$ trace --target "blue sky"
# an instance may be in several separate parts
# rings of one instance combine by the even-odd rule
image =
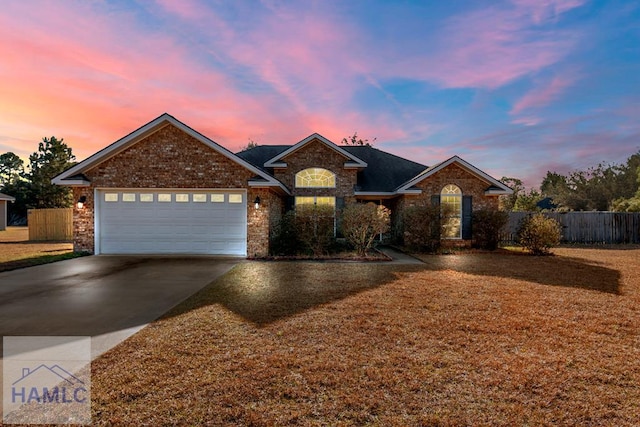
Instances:
[[[355,1],[266,1],[240,2],[182,0],[85,2],[5,1],[0,14],[0,150],[29,156],[43,136],[63,137],[81,160],[166,111],[233,151],[253,140],[261,144],[293,144],[315,131],[336,142],[356,131],[362,138],[376,139],[375,147],[430,165],[456,154],[495,176],[521,177],[528,186],[538,186],[547,169],[564,173],[606,162],[621,162],[640,149],[640,3],[633,1],[544,0],[415,2]]]

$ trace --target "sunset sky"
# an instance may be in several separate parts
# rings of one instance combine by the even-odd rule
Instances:
[[[640,149],[640,2],[571,0],[452,1],[200,1],[190,0],[126,1],[71,1],[3,0],[0,12],[0,152],[12,151],[26,159],[45,135],[65,138],[79,161],[166,112],[234,152],[251,140],[261,144],[294,144],[315,131],[336,142],[356,131],[381,149],[430,165],[456,154],[498,178],[513,175],[536,187],[548,169],[564,173],[605,162],[621,162]]]

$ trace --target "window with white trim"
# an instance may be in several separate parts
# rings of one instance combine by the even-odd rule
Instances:
[[[295,188],[335,188],[336,184],[335,174],[328,170],[321,168],[310,168],[299,171],[295,176]]]
[[[296,210],[306,211],[306,209],[311,209],[315,210],[317,206],[328,209],[320,209],[317,211],[321,216],[321,218],[326,218],[331,220],[333,224],[333,234],[335,237],[337,224],[335,214],[336,202],[336,197],[318,196],[295,196],[295,204]]]
[[[449,184],[442,188],[440,196],[440,204],[443,228],[442,237],[446,239],[458,239],[462,238],[462,192],[460,188],[453,184]]]
[[[295,196],[295,206],[306,205],[331,206],[335,208],[336,202],[336,198],[332,197],[300,196]]]

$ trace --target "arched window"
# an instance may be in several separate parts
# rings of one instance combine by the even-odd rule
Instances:
[[[449,184],[442,188],[440,197],[440,201],[443,229],[443,238],[456,239],[462,238],[462,191],[457,185]]]
[[[335,188],[336,183],[335,174],[328,170],[321,168],[309,168],[298,172],[295,176],[295,184],[296,188]]]

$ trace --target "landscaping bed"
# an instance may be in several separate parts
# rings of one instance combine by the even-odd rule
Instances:
[[[273,261],[312,261],[323,262],[327,261],[366,262],[379,262],[390,261],[393,259],[378,250],[373,249],[367,252],[365,256],[360,255],[353,251],[346,251],[330,254],[316,256],[312,255],[299,255],[273,256],[254,258],[254,260]]]
[[[640,417],[640,250],[556,248],[555,256],[541,257],[470,254],[424,257],[425,265],[397,266],[386,264],[341,263],[245,262],[92,364],[93,425],[443,425],[541,425],[633,426]]]

